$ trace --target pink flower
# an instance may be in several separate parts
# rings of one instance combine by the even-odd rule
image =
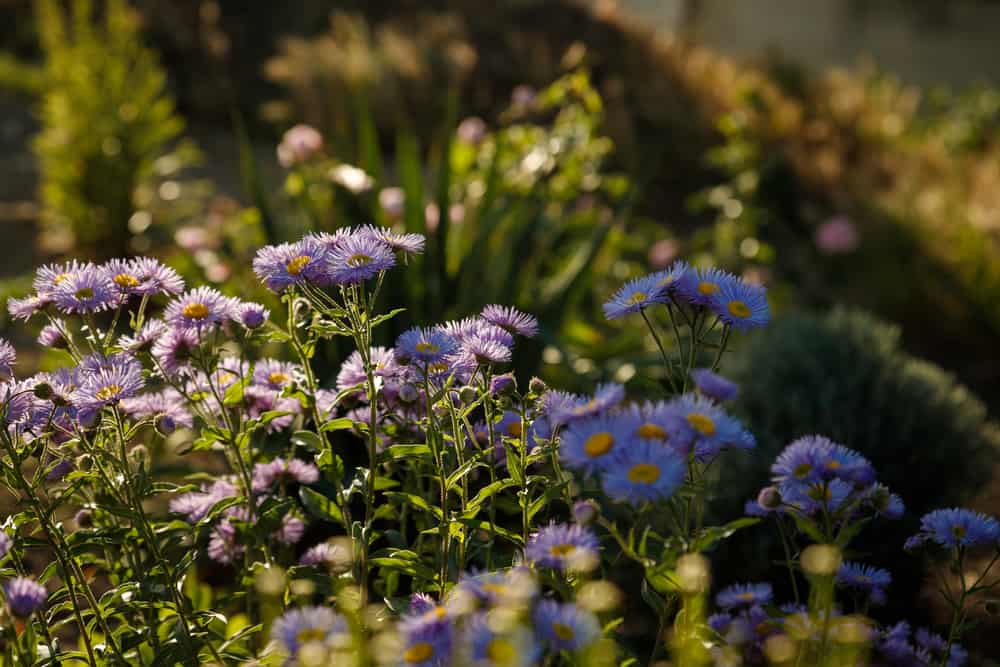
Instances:
[[[283,136],[282,140],[277,149],[277,155],[279,163],[286,168],[306,162],[319,154],[323,148],[323,137],[314,127],[302,124],[298,124],[288,130]]]
[[[845,216],[838,215],[821,224],[816,231],[814,239],[817,247],[822,253],[830,255],[850,253],[858,247],[860,240],[857,229],[853,222]]]

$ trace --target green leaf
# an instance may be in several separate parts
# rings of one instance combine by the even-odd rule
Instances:
[[[826,540],[814,521],[796,512],[789,512],[790,516],[792,516],[799,530],[804,533],[817,543],[825,543]]]
[[[291,443],[295,446],[301,446],[312,452],[320,452],[323,448],[323,441],[315,432],[301,430],[295,432],[291,437]]]
[[[371,325],[373,328],[393,318],[397,315],[406,311],[406,308],[396,308],[384,314],[374,317],[371,321]]]
[[[395,444],[385,449],[379,456],[380,462],[386,462],[398,459],[415,458],[422,459],[431,457],[432,452],[429,446],[425,444]]]
[[[760,522],[760,519],[755,517],[745,517],[730,522],[722,526],[704,527],[699,534],[698,538],[694,543],[694,549],[699,552],[706,550],[721,540],[727,539],[739,530],[755,525]]]
[[[467,509],[462,518],[473,519],[480,509],[484,502],[493,496],[507,488],[519,486],[514,480],[509,478],[495,481],[482,488],[471,501],[467,504]]]
[[[324,432],[330,432],[350,429],[354,427],[354,421],[349,418],[343,417],[330,420],[326,422],[322,425],[320,430]]]
[[[308,487],[301,487],[299,491],[299,497],[306,509],[315,517],[333,523],[337,523],[346,527],[342,513],[340,509],[334,501]]]
[[[443,512],[441,508],[429,504],[427,500],[417,495],[403,492],[388,492],[384,495],[390,500],[408,504],[421,510],[432,514],[439,519],[443,518]]]

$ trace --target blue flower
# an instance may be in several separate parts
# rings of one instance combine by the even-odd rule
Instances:
[[[687,470],[686,461],[673,451],[654,441],[638,440],[617,452],[603,473],[603,488],[606,494],[614,500],[638,505],[644,502],[657,502],[669,498],[683,482]]]
[[[599,543],[597,537],[590,529],[578,525],[553,523],[532,535],[525,550],[525,558],[535,565],[562,570],[571,569],[579,569],[575,566],[588,566],[597,562],[599,558]]]
[[[293,244],[285,243],[275,246],[265,246],[258,250],[252,263],[254,273],[272,291],[281,292],[291,285],[306,281],[321,285],[329,284],[330,280],[326,272],[326,264],[328,249],[315,238],[308,236]]]
[[[634,279],[628,282],[615,293],[603,306],[605,317],[609,320],[617,319],[631,313],[636,313],[648,307],[658,304],[665,303],[669,300],[666,287],[660,285],[660,278],[655,274]]]
[[[853,483],[868,484],[874,481],[874,468],[863,456],[822,436],[814,435],[799,438],[788,445],[777,458],[771,469],[776,482],[809,484],[823,480],[840,479]]]
[[[740,281],[734,275],[716,268],[699,268],[686,272],[676,283],[676,292],[693,305],[702,306],[709,306],[714,298],[727,286],[735,284]]]
[[[348,633],[348,627],[344,618],[327,607],[315,606],[309,606],[286,611],[282,616],[275,620],[271,628],[271,637],[283,647],[293,659],[303,645],[312,642],[327,643],[338,635]]]
[[[669,293],[675,292],[680,284],[681,284],[693,273],[691,267],[685,262],[681,260],[677,260],[671,266],[664,270],[651,274],[659,288]]]
[[[470,618],[463,630],[472,664],[483,667],[525,667],[536,664],[541,651],[529,631],[519,626],[502,633],[496,632],[487,620],[487,613],[477,613]]]
[[[561,435],[559,449],[560,459],[567,467],[578,470],[586,474],[592,474],[608,467],[613,459],[613,452],[623,448],[629,448],[636,439],[632,432],[630,421],[619,416],[598,416],[572,423]]]
[[[722,451],[734,447],[744,449],[750,449],[756,445],[752,434],[745,430],[737,419],[729,415],[711,400],[697,394],[685,394],[673,400],[670,406],[686,421],[696,457],[701,461],[709,460]]]
[[[529,338],[537,335],[539,331],[539,324],[537,319],[531,315],[520,311],[512,307],[495,304],[485,306],[480,315],[481,318],[511,333]]]
[[[395,352],[397,358],[403,363],[415,362],[419,369],[428,369],[443,362],[458,349],[458,343],[452,336],[438,328],[425,328],[415,327],[405,332],[397,339]]]
[[[16,577],[5,584],[4,589],[9,609],[12,615],[21,618],[27,618],[44,604],[48,596],[44,586],[27,577]]]
[[[556,650],[578,651],[589,646],[599,638],[601,630],[596,617],[590,612],[581,609],[573,604],[560,604],[552,599],[539,601],[533,614],[535,630],[543,641]]]
[[[749,583],[745,584],[734,584],[720,591],[715,598],[718,606],[726,610],[744,607],[750,607],[769,604],[773,597],[773,590],[770,583]]]
[[[845,561],[841,565],[836,576],[836,583],[844,587],[856,590],[866,594],[874,604],[884,604],[886,591],[892,580],[891,574],[886,570],[863,564],[849,561]]]
[[[902,500],[897,494],[892,493],[884,484],[876,483],[867,488],[864,493],[866,502],[874,512],[875,516],[884,516],[889,519],[898,519],[902,517],[905,511],[905,507]]]
[[[810,485],[792,484],[781,485],[780,491],[784,505],[810,516],[823,512],[831,514],[837,513],[855,493],[857,489],[851,484],[839,479],[816,482]]]
[[[326,262],[326,270],[335,285],[348,285],[362,283],[393,267],[396,262],[396,257],[391,248],[383,241],[373,236],[361,233],[353,233],[343,238],[329,253]]]
[[[581,396],[560,391],[547,391],[543,398],[543,408],[553,427],[567,424],[573,421],[602,413],[622,402],[625,396],[624,387],[614,383],[599,384],[595,393],[592,397]]]
[[[1000,524],[991,516],[963,508],[938,509],[925,515],[921,518],[921,531],[906,541],[905,549],[909,550],[931,540],[944,548],[966,547],[990,544],[995,545],[1000,537]]]
[[[719,290],[712,295],[709,306],[722,322],[736,329],[744,330],[766,325],[770,318],[770,312],[766,294],[766,290],[763,286],[753,285],[740,280],[730,280],[722,283]]]
[[[683,414],[676,403],[660,401],[628,406],[624,412],[628,419],[628,426],[635,438],[658,441],[685,457],[690,453],[694,440],[694,435]]]
[[[258,303],[252,302],[242,302],[236,309],[236,314],[241,324],[248,329],[255,329],[260,327],[268,320],[270,313],[269,309]]]
[[[173,326],[179,329],[194,329],[199,330],[219,324],[234,318],[234,300],[223,295],[213,288],[203,286],[187,292],[169,303],[164,312],[164,319]]]
[[[433,667],[447,664],[451,656],[453,643],[453,630],[451,621],[444,607],[437,606],[427,611],[404,617],[399,624],[399,629],[404,645],[401,664],[408,666]]]
[[[707,368],[700,368],[692,370],[691,375],[694,380],[697,390],[703,395],[717,401],[728,401],[734,399],[738,394],[739,386],[733,382]]]
[[[64,313],[90,313],[103,311],[119,303],[119,297],[116,289],[111,280],[103,270],[90,263],[69,274],[56,285],[52,293],[52,297],[57,307]]]
[[[12,368],[16,362],[16,353],[14,348],[6,339],[0,339],[0,377],[5,376],[9,377],[12,376]]]

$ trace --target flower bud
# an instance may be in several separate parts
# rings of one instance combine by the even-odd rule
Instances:
[[[36,397],[43,400],[48,400],[52,398],[54,394],[54,390],[50,384],[45,382],[41,382],[34,386],[33,392]]]
[[[490,383],[490,394],[495,397],[504,395],[508,395],[516,391],[517,386],[515,377],[512,372],[492,377]]]
[[[165,414],[161,414],[156,417],[155,424],[155,428],[162,436],[167,436],[173,433],[176,429],[177,424],[175,419],[169,415]]]
[[[774,486],[769,486],[762,489],[758,495],[757,500],[758,504],[763,508],[767,510],[776,510],[781,506],[782,498],[778,488]]]
[[[74,518],[75,522],[79,528],[91,528],[94,524],[92,510],[84,508],[77,512]]]
[[[470,386],[464,386],[459,392],[459,399],[462,404],[471,404],[477,399],[477,392],[475,388]]]
[[[529,392],[534,395],[539,396],[543,395],[548,389],[546,383],[538,377],[532,377],[529,383]]]
[[[417,400],[419,394],[416,388],[410,384],[404,384],[399,387],[398,398],[405,403],[411,403]]]
[[[582,500],[575,503],[572,508],[572,514],[575,522],[581,525],[586,525],[593,521],[597,514],[598,510],[597,504],[593,500],[588,499]]]

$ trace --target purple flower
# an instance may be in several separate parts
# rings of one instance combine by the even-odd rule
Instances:
[[[343,391],[361,385],[358,394],[363,396],[365,392],[363,385],[367,382],[367,378],[362,357],[359,351],[355,350],[346,359],[339,370],[336,381],[337,391]],[[393,349],[379,346],[370,348],[369,358],[374,367],[374,374],[388,381],[398,375],[400,369],[395,359],[395,353]],[[384,386],[383,391],[387,390]]]
[[[274,533],[274,537],[277,541],[287,545],[297,544],[305,533],[305,525],[302,519],[292,514],[286,514],[282,519],[281,527]]]
[[[234,484],[227,480],[218,480],[209,486],[203,487],[201,491],[182,494],[172,499],[169,506],[171,512],[178,514],[185,515],[188,521],[193,524],[204,518],[216,503],[224,499],[234,497],[238,494],[238,490]]]
[[[379,273],[394,267],[396,258],[389,246],[383,241],[365,233],[354,233],[347,237],[328,254],[326,270],[335,284],[344,285],[361,283],[374,277]]]
[[[207,549],[207,553],[210,559],[222,564],[231,564],[244,553],[245,547],[238,543],[236,530],[229,520],[223,520],[213,528]]]
[[[695,386],[701,394],[717,401],[728,401],[733,399],[737,396],[740,386],[707,368],[699,368],[692,371],[691,375],[695,382]]]
[[[401,251],[407,254],[418,254],[423,252],[425,247],[425,238],[422,234],[414,233],[397,234],[387,227],[378,227],[369,225],[358,228],[356,233],[365,234],[397,251]]]
[[[56,285],[52,293],[52,297],[57,307],[64,313],[85,313],[100,312],[120,303],[117,289],[111,280],[103,270],[91,264],[87,264],[76,271],[70,274]]]
[[[279,480],[307,485],[317,482],[319,478],[319,470],[315,465],[296,459],[285,460],[279,457],[268,463],[255,464],[253,475],[253,490],[258,493],[270,490]]]
[[[256,419],[267,412],[278,411],[288,413],[271,419],[267,426],[267,432],[272,433],[277,432],[290,426],[296,413],[301,412],[301,403],[293,397],[281,397],[277,391],[257,385],[249,385],[244,391],[244,399],[247,405],[247,412],[251,419]]]
[[[12,369],[16,362],[16,352],[12,345],[5,339],[0,339],[0,377],[12,377]]]
[[[13,541],[7,532],[3,531],[0,531],[0,559],[4,558],[8,554],[10,550],[13,545]]]
[[[747,584],[734,584],[724,589],[717,594],[716,601],[719,607],[728,610],[741,607],[750,607],[769,604],[773,597],[772,586],[768,583],[749,583]]]
[[[351,555],[346,548],[342,545],[329,542],[323,542],[309,548],[301,557],[299,561],[301,565],[313,566],[343,564],[349,562]]]
[[[275,292],[281,292],[291,285],[305,281],[320,285],[330,284],[329,277],[325,267],[329,250],[314,237],[308,236],[293,244],[285,243],[275,246],[266,246],[258,250],[252,264],[254,272],[267,288]]]
[[[135,289],[136,294],[152,296],[157,294],[172,295],[180,294],[184,290],[185,284],[183,280],[175,270],[150,257],[141,257],[131,260],[131,273],[139,280],[139,284]]]
[[[37,270],[32,285],[35,291],[40,294],[49,294],[55,290],[62,282],[88,265],[74,259],[65,263],[59,264],[50,264],[44,265]]]
[[[277,155],[279,163],[285,168],[289,168],[293,166],[307,162],[319,155],[323,148],[323,138],[319,131],[311,126],[303,124],[297,124],[285,132],[281,142],[277,148]]]
[[[237,314],[240,321],[247,329],[255,329],[263,325],[269,319],[270,311],[262,305],[254,302],[242,302],[237,309]]]
[[[590,529],[577,525],[553,523],[532,535],[525,550],[525,556],[528,561],[537,565],[561,570],[574,569],[574,564],[588,567],[598,562],[600,545],[596,536]]]
[[[571,603],[561,604],[546,598],[537,604],[533,616],[535,628],[541,638],[555,650],[575,651],[586,647],[598,639],[601,631],[596,617],[590,612],[582,609]]]
[[[200,330],[204,328],[220,324],[233,317],[233,300],[212,288],[202,286],[183,294],[169,304],[164,312],[164,319],[173,326],[180,329],[193,329]]]
[[[62,319],[57,319],[44,326],[41,330],[37,339],[37,343],[41,346],[56,349],[62,348],[66,346],[67,342],[64,336],[64,332],[66,325]]]
[[[35,314],[53,301],[50,295],[30,295],[21,299],[11,297],[7,301],[8,311],[13,318],[18,320],[27,321]]]
[[[301,367],[293,363],[280,361],[273,359],[262,359],[255,363],[252,382],[257,385],[278,391],[292,384],[295,378],[301,374]]]
[[[122,399],[134,396],[144,385],[140,364],[133,358],[117,354],[107,365],[101,367],[94,372],[86,374],[84,380],[72,397],[72,402],[81,409],[95,411],[105,406],[116,404]]]
[[[515,377],[512,372],[503,374],[492,376],[490,380],[489,393],[494,397],[508,394],[516,390],[517,386]]]
[[[906,541],[904,548],[908,550],[929,541],[946,548],[968,547],[980,545],[996,545],[1000,537],[1000,522],[991,516],[963,508],[952,508],[932,511],[921,518],[921,531]]]
[[[329,608],[317,606],[310,606],[297,609],[291,609],[275,620],[271,628],[271,638],[281,645],[293,661],[303,644],[310,642],[332,642],[337,635],[348,633],[348,626],[344,619]]]
[[[530,338],[539,334],[539,325],[537,319],[533,316],[522,312],[512,307],[495,304],[485,306],[480,315],[485,320],[514,334]]]
[[[151,352],[153,357],[162,373],[169,377],[175,376],[190,369],[192,353],[197,349],[200,343],[200,335],[197,329],[170,329],[165,333],[159,336],[154,343]]]
[[[135,418],[155,417],[159,418],[158,426],[171,433],[178,426],[193,427],[193,417],[187,409],[184,397],[173,388],[168,388],[160,392],[148,393],[122,400],[121,407],[124,412]]]
[[[27,618],[42,606],[47,598],[47,592],[44,586],[26,577],[18,577],[9,581],[4,588],[8,606],[12,615],[21,618]]]
[[[162,321],[157,319],[152,319],[146,321],[133,336],[123,336],[119,338],[118,346],[124,350],[134,352],[148,348],[151,346],[167,333],[169,329],[168,325]]]
[[[458,343],[452,336],[438,328],[423,329],[415,327],[402,334],[397,340],[395,351],[395,356],[403,363],[417,362],[419,367],[428,367],[442,362],[458,349]]]

